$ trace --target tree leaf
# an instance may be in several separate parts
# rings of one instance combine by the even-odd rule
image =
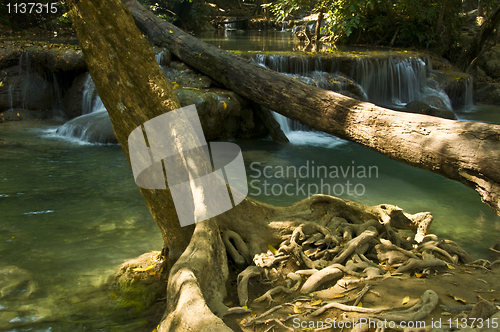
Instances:
[[[328,299],[333,299],[345,297],[345,294],[335,294],[333,295],[328,297]]]
[[[321,304],[322,302],[322,300],[320,299],[316,299],[318,300],[312,301],[310,305],[312,306],[316,306]]]
[[[278,249],[274,248],[271,244],[268,244],[268,248],[274,256],[275,255],[276,255],[278,251],[276,250]]]

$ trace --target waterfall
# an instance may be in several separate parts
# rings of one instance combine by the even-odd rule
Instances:
[[[464,96],[465,96],[464,102],[464,106],[467,108],[471,108],[474,104],[473,99],[473,88],[474,90],[473,83],[473,79],[472,77],[468,77],[465,84],[465,92]]]
[[[426,64],[421,58],[411,58],[403,59],[390,57],[385,59],[359,59],[353,69],[353,73],[349,76],[362,86],[370,101],[376,103],[403,106],[412,101],[420,99],[426,86],[427,71]]]
[[[252,60],[259,64],[281,73],[287,73],[296,74],[304,76],[308,74],[311,71],[309,65],[309,59],[304,56],[293,56],[273,55],[275,54],[267,55],[263,54],[259,54]]]
[[[10,110],[14,109],[13,108],[13,89],[12,85],[9,85],[9,90],[8,88],[9,93],[10,105]]]
[[[95,85],[90,75],[88,75],[86,80],[84,86],[82,101],[82,115],[97,112],[101,112],[106,111],[101,99],[98,95],[96,90]]]
[[[389,56],[377,57],[355,56],[328,57],[295,55],[258,54],[252,60],[257,63],[279,72],[292,75],[302,82],[344,94],[352,97],[359,98],[390,108],[401,109],[408,103],[414,101],[422,101],[435,108],[452,110],[458,104],[472,105],[472,79],[465,81],[465,87],[455,93],[445,92],[438,82],[429,77],[432,70],[431,59],[415,57]],[[285,132],[294,130],[294,122],[290,120],[286,121],[279,115],[275,115],[276,120],[280,123]],[[343,87],[343,82],[349,81],[348,88]],[[300,126],[298,130],[303,130]]]
[[[284,134],[288,136],[291,132],[296,131],[311,131],[310,127],[309,127],[298,122],[290,119],[278,113],[274,112],[272,112],[273,116],[275,119],[279,124]]]
[[[79,142],[98,143],[117,143],[112,127],[112,124],[106,109],[96,90],[95,84],[88,73],[85,81],[82,96],[82,115],[67,122],[58,128],[56,132],[58,136],[75,140]],[[163,63],[163,51],[154,55],[159,66]]]
[[[238,29],[238,22],[236,22],[235,23],[234,18],[227,18],[223,21],[226,22],[230,22],[232,23],[228,23],[224,24],[224,27],[226,31],[234,31]],[[234,22],[231,22],[232,21]]]
[[[22,55],[19,57],[19,75],[21,75],[26,74],[26,78],[25,78],[23,83],[22,84],[21,92],[22,108],[26,110],[26,98],[28,91],[31,79],[31,63],[29,55],[27,51],[24,52],[20,54]]]
[[[112,129],[112,124],[106,109],[103,104],[101,99],[98,95],[92,78],[88,75],[84,85],[82,97],[82,115],[67,122],[57,129],[57,134],[62,137],[76,140],[80,142],[97,143],[115,143],[117,142]]]

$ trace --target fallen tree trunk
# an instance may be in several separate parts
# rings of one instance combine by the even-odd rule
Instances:
[[[392,159],[433,172],[463,183],[477,191],[485,203],[500,215],[500,174],[497,167],[500,163],[500,126],[482,123],[463,122],[443,119],[429,116],[392,111],[369,103],[357,100],[329,91],[310,86],[207,44],[158,18],[135,0],[122,0],[130,10],[140,30],[152,39],[154,43],[165,46],[185,63],[197,69],[239,94],[281,114],[321,131],[364,145],[387,156]]]

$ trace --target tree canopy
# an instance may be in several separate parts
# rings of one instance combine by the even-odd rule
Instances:
[[[331,35],[341,43],[364,43],[384,45],[395,44],[406,47],[410,46],[439,48],[443,50],[459,42],[465,18],[464,13],[467,9],[461,0],[445,0],[439,1],[425,0],[419,1],[403,0],[292,0],[278,0],[264,6],[269,7],[279,21],[285,21],[295,16],[312,12],[323,12],[325,17],[322,33]],[[494,1],[482,1],[485,14],[494,10]]]

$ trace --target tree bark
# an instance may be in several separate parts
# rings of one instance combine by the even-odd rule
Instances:
[[[315,31],[315,42],[318,43],[319,43],[321,32],[321,27],[323,19],[323,12],[324,10],[322,6],[319,10],[318,15]]]
[[[135,0],[123,0],[131,11],[139,28],[157,44],[165,46],[182,61],[206,74],[233,91],[270,109],[313,128],[366,146],[387,156],[392,159],[433,172],[463,183],[477,191],[484,202],[500,215],[500,173],[497,168],[500,163],[500,126],[482,123],[464,122],[442,119],[429,116],[392,111],[375,105],[346,97],[337,93],[316,88],[265,68],[200,41],[172,25],[155,17]]]
[[[170,84],[157,64],[153,52],[131,19],[129,11],[118,1],[76,1],[72,2],[71,17],[81,45],[88,68],[101,98],[110,116],[115,134],[129,162],[128,136],[134,129],[150,119],[169,111],[181,107]],[[182,253],[189,242],[194,227],[181,227],[179,223],[171,195],[169,190],[154,190],[140,189],[149,209],[162,233],[165,245],[164,252],[171,265]]]

